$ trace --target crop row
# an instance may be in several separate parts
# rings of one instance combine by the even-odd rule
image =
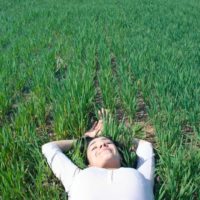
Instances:
[[[40,152],[41,144],[50,140],[67,138],[80,137],[91,125],[97,117],[97,112],[100,107],[108,108],[113,119],[106,119],[105,133],[128,142],[135,135],[142,138],[149,137],[143,132],[136,132],[137,126],[138,99],[141,94],[148,113],[147,120],[154,126],[155,132],[154,136],[156,157],[155,193],[156,199],[196,199],[200,195],[198,190],[199,182],[199,128],[200,116],[199,101],[200,97],[199,66],[199,29],[198,12],[192,5],[200,6],[196,1],[187,2],[171,1],[163,3],[158,0],[154,2],[140,1],[98,1],[94,4],[88,1],[80,2],[51,1],[45,2],[28,1],[16,3],[4,2],[5,11],[0,11],[0,23],[2,28],[0,34],[1,53],[0,58],[0,179],[0,199],[45,199],[52,198],[66,200],[66,196],[57,180],[53,177]],[[117,121],[118,110],[130,122],[128,130],[122,122]],[[82,165],[81,157],[78,151],[71,155],[74,161]],[[128,153],[124,150],[128,160]]]

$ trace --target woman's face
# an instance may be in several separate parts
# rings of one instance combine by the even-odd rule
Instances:
[[[121,158],[119,153],[114,143],[109,139],[105,137],[100,137],[93,139],[89,144],[87,150],[87,155],[89,163],[89,166],[92,166],[104,168],[119,168],[121,165]]]

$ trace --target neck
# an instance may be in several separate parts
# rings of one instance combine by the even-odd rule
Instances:
[[[121,167],[121,163],[116,160],[112,160],[112,162],[106,162],[104,163],[100,166],[99,167],[107,169],[117,169]]]

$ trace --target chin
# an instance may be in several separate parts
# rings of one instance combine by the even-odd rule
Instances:
[[[102,159],[102,167],[105,168],[115,168],[119,167],[120,164],[118,163],[120,163],[119,160],[114,157],[109,155],[105,155]]]
[[[114,158],[113,154],[109,151],[104,151],[106,152],[102,152],[101,156],[102,160],[106,159],[104,160],[110,160],[114,159]]]

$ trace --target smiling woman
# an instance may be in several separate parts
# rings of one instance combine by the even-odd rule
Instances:
[[[87,147],[87,151],[86,152],[89,164],[86,169],[81,169],[72,162],[63,152],[69,150],[76,142],[76,140],[65,140],[50,142],[42,146],[42,151],[46,158],[52,170],[56,176],[63,184],[70,200],[108,200],[112,199],[119,200],[154,200],[153,191],[153,187],[154,179],[153,181],[154,165],[154,155],[151,143],[143,140],[134,140],[138,145],[136,152],[138,157],[136,169],[123,167],[121,165],[122,158],[114,142],[110,139],[100,135],[103,127],[103,121],[99,120],[91,130],[85,133],[85,136],[91,137]]]
[[[119,168],[121,165],[121,157],[116,146],[115,145],[111,140],[105,137],[96,137],[98,138],[94,138],[89,144],[87,150],[87,157],[89,162],[89,166],[93,166],[105,168]]]

